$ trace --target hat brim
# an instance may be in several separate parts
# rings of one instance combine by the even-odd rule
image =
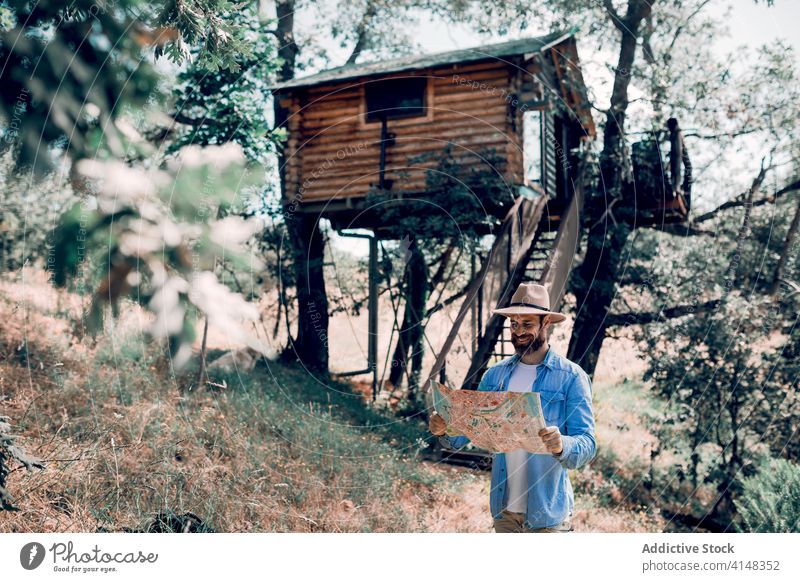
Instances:
[[[548,315],[553,316],[552,323],[558,323],[562,322],[567,318],[564,315],[556,312],[541,310],[535,308],[522,306],[515,306],[513,307],[507,307],[493,310],[492,313],[506,316],[517,315]]]

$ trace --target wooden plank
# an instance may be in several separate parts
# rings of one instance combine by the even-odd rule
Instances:
[[[439,111],[434,121],[429,123],[421,123],[417,125],[409,125],[395,128],[390,125],[389,130],[397,136],[430,135],[442,130],[453,128],[460,128],[464,129],[486,127],[505,127],[507,119],[504,111],[489,111],[484,115],[478,118],[459,112]],[[297,136],[302,139],[301,143],[307,143],[310,139],[335,136],[337,140],[345,141],[350,140],[355,142],[371,139],[377,142],[380,138],[380,128],[368,128],[364,129],[342,124],[343,125],[334,125],[314,131],[306,131]]]
[[[465,64],[456,64],[424,70],[404,71],[378,76],[367,76],[339,81],[332,83],[303,88],[309,98],[315,98],[337,92],[351,91],[358,88],[368,82],[373,82],[380,79],[387,79],[408,76],[419,76],[425,74],[440,77],[452,76],[454,74],[478,74],[491,71],[502,70],[508,66],[495,60],[485,62]]]
[[[508,65],[494,59],[494,60],[475,63],[457,63],[446,66],[434,68],[432,74],[439,76],[451,75],[454,73],[465,75],[490,70],[507,69]]]
[[[580,225],[583,203],[583,192],[582,185],[583,167],[577,170],[576,189],[559,225],[558,232],[541,277],[542,283],[547,289],[551,300],[551,309],[557,310],[564,296],[569,275],[572,269],[581,232]]]
[[[391,131],[396,132],[402,128],[427,126],[434,123],[467,117],[472,117],[478,119],[491,115],[505,113],[508,107],[506,103],[498,100],[494,102],[468,100],[458,103],[436,103],[433,107],[433,120],[427,120],[421,116],[418,121],[416,117],[405,118],[401,120],[390,120],[388,125]],[[311,117],[305,120],[301,132],[305,135],[332,127],[349,127],[356,131],[371,130],[380,131],[380,124],[361,126],[360,121],[362,115],[358,112],[349,111],[346,115],[336,116]],[[396,122],[403,121],[402,125]]]
[[[343,175],[325,172],[318,172],[316,180],[311,175],[303,182],[308,184],[307,191],[311,192],[347,189],[346,195],[355,195],[349,191],[354,183],[378,183],[378,166],[370,170],[352,173]],[[415,167],[401,165],[386,169],[385,175],[387,179],[391,179],[397,182],[402,181],[403,185],[399,185],[397,189],[408,191],[423,191],[426,187],[426,181],[430,172],[433,168],[419,166]]]
[[[442,140],[458,140],[463,137],[474,136],[505,136],[507,140],[514,141],[514,137],[503,122],[493,119],[494,123],[469,118],[463,119],[447,124],[442,124],[424,131],[414,131],[394,132],[394,141],[399,144],[415,140],[425,141]],[[325,153],[335,154],[340,150],[351,152],[368,148],[380,147],[380,139],[378,135],[350,133],[329,133],[325,132],[311,137],[298,145],[298,149],[304,149],[309,154]],[[396,145],[388,145],[389,150],[396,148]]]
[[[426,380],[423,385],[426,395],[426,404],[430,405],[430,392],[429,387],[430,381],[434,380],[445,364],[447,355],[452,346],[464,320],[476,300],[493,258],[501,254],[503,246],[509,235],[513,219],[523,202],[523,198],[519,197],[506,216],[499,230],[491,249],[483,262],[479,271],[467,287],[465,298],[454,321],[450,331],[438,353],[436,359]]]
[[[469,86],[471,82],[476,81],[480,83],[484,82],[501,81],[507,82],[510,74],[506,68],[498,68],[483,71],[463,73],[459,72],[447,75],[436,75],[431,80],[435,87],[449,86],[454,87],[460,87],[465,89],[472,90]]]
[[[343,197],[359,197],[365,194],[370,184],[378,184],[378,168],[376,166],[370,170],[343,177],[326,173],[320,173],[316,179],[310,178],[304,181],[305,187],[305,199],[327,198],[332,196]],[[395,182],[393,190],[408,192],[425,192],[427,188],[427,182],[431,168],[422,166],[411,168],[404,166],[388,167],[385,176]],[[516,189],[509,180],[504,168],[496,168],[499,177],[503,177],[509,185],[511,197],[516,196]]]
[[[317,164],[308,163],[296,167],[304,173],[310,173],[316,171],[318,174],[324,172],[328,178],[347,176],[370,172],[379,168],[379,156],[363,157],[344,161],[340,160]],[[388,158],[386,166],[388,172],[402,167],[415,168],[434,168],[439,166],[441,156],[435,156],[429,156],[422,160],[416,159],[412,156],[392,156]],[[473,153],[466,150],[454,149],[450,155],[454,163],[465,166],[472,166],[483,164],[489,165],[480,151]],[[493,162],[493,166],[505,170],[508,164],[506,160]],[[434,149],[431,153],[440,153],[442,149]]]

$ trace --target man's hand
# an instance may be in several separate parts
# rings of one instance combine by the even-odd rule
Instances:
[[[550,426],[540,430],[538,434],[543,441],[548,451],[549,452],[554,455],[560,455],[563,449],[561,434],[557,426]]]
[[[447,427],[446,423],[443,417],[434,412],[429,418],[429,428],[430,432],[436,436],[441,436],[445,434]]]

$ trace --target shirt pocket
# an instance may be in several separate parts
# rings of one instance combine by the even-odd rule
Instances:
[[[565,393],[557,391],[540,391],[540,396],[545,422],[547,426],[555,425],[561,428],[565,420]]]

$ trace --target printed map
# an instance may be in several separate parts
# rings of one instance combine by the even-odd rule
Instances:
[[[520,393],[514,392],[482,392],[470,390],[453,390],[435,381],[431,381],[434,407],[437,413],[443,417],[447,424],[449,436],[466,435],[475,446],[494,452],[506,452],[521,448],[531,453],[540,454],[549,454],[538,433],[545,426],[539,393],[533,392]]]

